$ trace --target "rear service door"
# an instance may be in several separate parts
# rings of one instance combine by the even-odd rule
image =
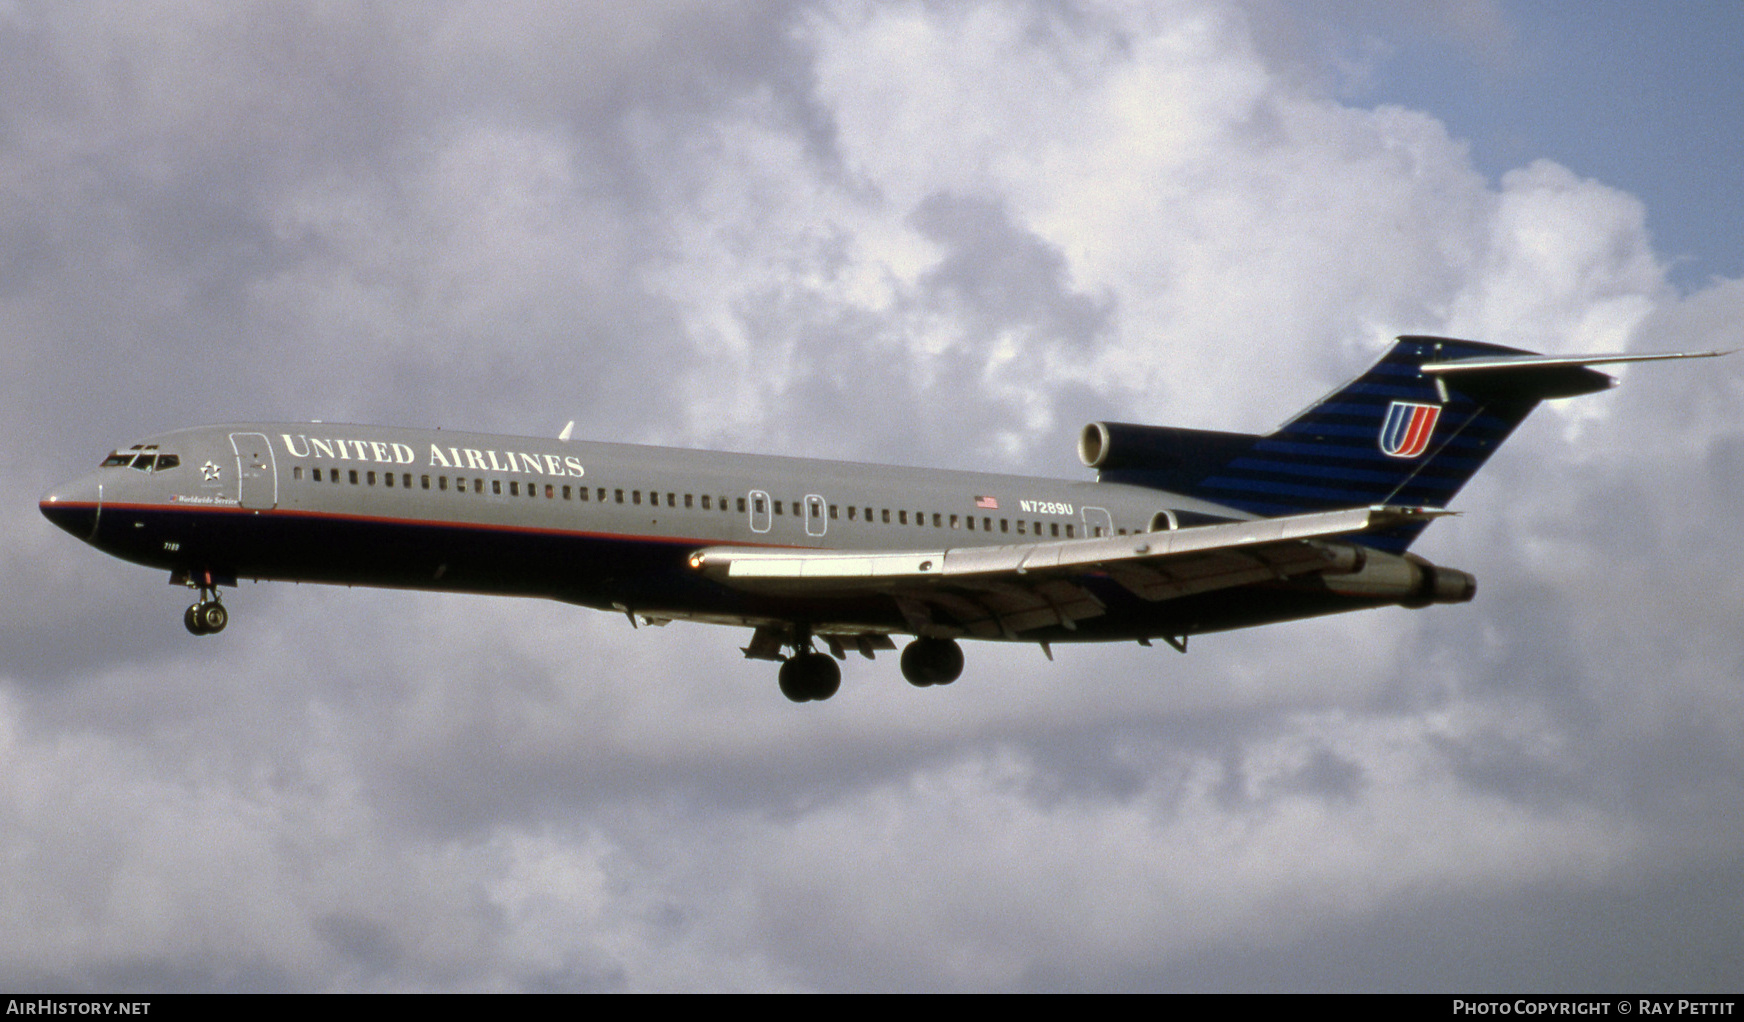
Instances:
[[[753,533],[769,533],[772,523],[771,499],[766,491],[754,490],[748,493],[749,527]]]
[[[1094,507],[1081,507],[1081,513],[1085,528],[1087,538],[1103,537],[1113,535],[1111,516],[1106,509]]]
[[[821,537],[827,532],[826,501],[822,496],[813,494],[805,497],[805,526],[807,535],[813,537]]]

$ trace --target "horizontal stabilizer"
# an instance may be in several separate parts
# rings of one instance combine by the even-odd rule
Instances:
[[[1593,366],[1680,359],[1717,357],[1729,353],[1720,351],[1703,352],[1581,355],[1547,355],[1526,353],[1462,358],[1444,361],[1426,361],[1419,367],[1423,373],[1469,393],[1489,395],[1502,395],[1542,400],[1576,396],[1610,388],[1617,381],[1593,370]]]

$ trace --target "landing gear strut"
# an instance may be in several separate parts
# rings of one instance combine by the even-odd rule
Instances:
[[[904,676],[910,683],[918,687],[949,684],[959,677],[964,665],[964,656],[958,643],[952,639],[922,637],[910,642],[901,653],[901,669]]]
[[[793,702],[820,701],[828,699],[839,690],[841,677],[839,667],[833,658],[812,648],[810,627],[796,625],[793,643],[796,653],[782,662],[778,678],[781,692]]]
[[[217,585],[211,580],[211,573],[202,573],[199,583],[190,582],[190,586],[199,588],[200,598],[195,604],[189,606],[184,613],[184,623],[189,632],[195,635],[209,635],[222,631],[228,623],[228,614],[221,602]]]

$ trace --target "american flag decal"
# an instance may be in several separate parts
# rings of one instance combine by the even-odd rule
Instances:
[[[1389,405],[1379,435],[1379,448],[1385,455],[1398,458],[1417,458],[1427,449],[1441,410],[1438,405],[1394,401]]]
[[[976,496],[975,501],[975,506],[977,509],[990,510],[997,510],[999,506],[997,499],[992,496]]]

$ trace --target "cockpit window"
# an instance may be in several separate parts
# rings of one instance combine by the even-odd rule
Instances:
[[[105,468],[129,466],[140,471],[162,471],[179,466],[179,455],[158,452],[158,445],[152,445],[134,445],[125,451],[115,451],[103,461],[101,467]]]

